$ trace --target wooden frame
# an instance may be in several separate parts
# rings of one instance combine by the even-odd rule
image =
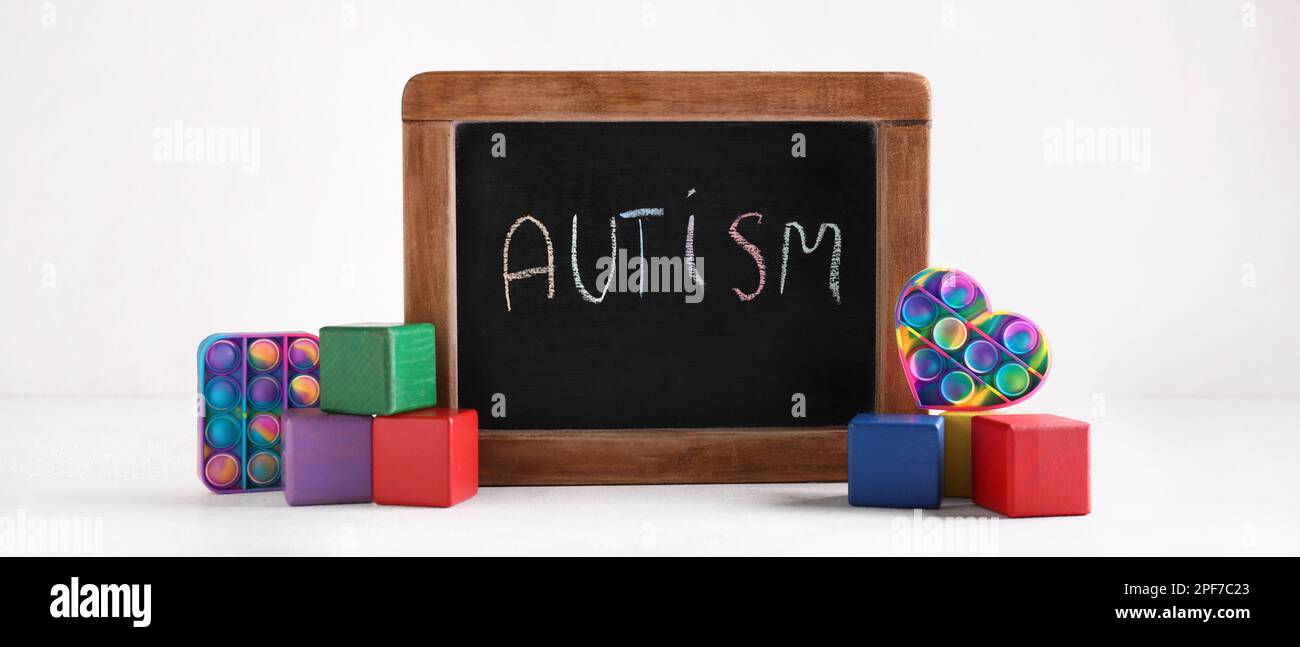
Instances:
[[[457,407],[457,338],[454,125],[470,121],[868,121],[877,125],[877,262],[875,363],[877,412],[916,411],[897,359],[894,336],[894,297],[908,277],[927,266],[930,91],[923,76],[903,73],[547,72],[432,72],[408,80],[403,97],[405,316],[408,322],[431,322],[437,326],[438,402],[443,406]],[[483,485],[531,485],[837,481],[846,480],[846,427],[795,428],[484,431],[480,437],[480,478]]]

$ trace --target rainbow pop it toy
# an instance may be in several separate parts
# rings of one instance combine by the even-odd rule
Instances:
[[[319,339],[314,335],[299,333],[222,333],[208,336],[198,347],[198,378],[203,407],[199,425],[199,471],[201,480],[211,491],[219,493],[278,490],[281,482],[281,426],[283,414],[290,409],[319,407]]]
[[[986,292],[971,276],[959,270],[946,268],[929,268],[912,277],[904,286],[897,304],[896,334],[901,360],[916,402],[922,408],[952,411],[974,411],[996,409],[1027,398],[1039,388],[1048,375],[1051,360],[1048,343],[1038,326],[1024,316],[1007,312],[990,312]]]

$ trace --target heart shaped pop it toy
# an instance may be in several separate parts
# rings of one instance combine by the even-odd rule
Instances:
[[[916,402],[922,408],[953,411],[975,411],[1001,408],[1026,398],[1036,391],[1047,377],[1050,365],[1050,354],[1047,340],[1037,325],[1024,316],[1006,312],[990,312],[987,293],[971,276],[959,270],[946,268],[929,268],[912,277],[904,286],[897,304],[896,334],[901,360]]]

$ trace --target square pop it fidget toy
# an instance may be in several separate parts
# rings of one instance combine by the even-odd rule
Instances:
[[[292,333],[222,333],[208,336],[198,347],[198,377],[203,407],[199,424],[199,477],[209,489],[218,493],[279,490],[281,485],[281,422],[287,410],[318,407],[320,396],[319,372],[320,354],[318,337],[307,333]]]
[[[916,402],[922,408],[951,411],[974,411],[996,409],[1027,398],[1039,388],[1048,375],[1050,355],[1047,341],[1040,328],[1026,317],[1014,313],[990,311],[988,293],[969,275],[957,269],[929,268],[915,275],[905,284],[897,303],[896,332],[901,361]]]

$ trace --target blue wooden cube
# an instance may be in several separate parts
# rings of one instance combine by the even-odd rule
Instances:
[[[942,500],[944,459],[944,426],[942,417],[927,415],[859,414],[850,421],[848,432],[848,497],[850,505],[870,507],[911,508],[939,508]]]

